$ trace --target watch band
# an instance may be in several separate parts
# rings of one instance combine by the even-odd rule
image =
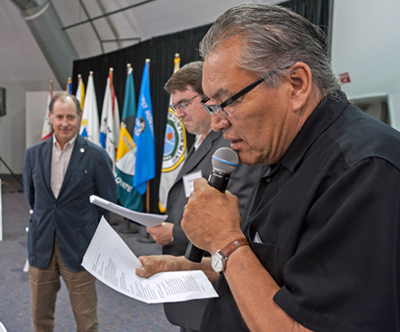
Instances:
[[[218,251],[218,253],[224,258],[225,262],[226,260],[234,251],[242,246],[247,245],[249,245],[249,241],[245,238],[240,238],[231,242],[226,246]]]

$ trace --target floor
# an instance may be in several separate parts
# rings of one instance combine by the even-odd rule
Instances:
[[[26,263],[26,229],[29,219],[29,208],[25,200],[21,184],[21,175],[15,176],[0,174],[1,184],[1,199],[0,204],[2,220],[2,234],[3,238],[0,245],[0,320],[4,325],[8,332],[24,332],[33,331],[30,314],[30,299],[28,275],[23,269]],[[99,327],[99,331],[180,331],[177,327],[170,324],[165,317],[162,305],[147,305],[119,293],[98,281],[97,280]],[[133,252],[138,256],[142,255],[161,254],[161,247],[155,243],[148,243],[149,238],[144,227],[125,220],[121,217],[111,214],[110,223]],[[57,299],[55,318],[55,332],[75,331],[75,322],[69,304],[68,294],[63,283]],[[135,229],[137,233],[129,233]]]

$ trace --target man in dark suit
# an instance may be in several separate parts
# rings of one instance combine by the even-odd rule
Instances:
[[[172,75],[165,86],[165,90],[171,95],[172,103],[171,108],[175,111],[178,118],[182,119],[186,129],[190,133],[196,135],[196,140],[188,156],[168,194],[166,214],[169,216],[161,226],[146,228],[158,244],[163,245],[163,254],[178,256],[185,254],[186,249],[189,242],[181,227],[181,222],[183,215],[183,209],[186,204],[191,191],[190,187],[195,178],[203,177],[207,179],[212,171],[211,158],[215,151],[221,147],[229,147],[230,143],[223,138],[222,132],[215,132],[211,130],[211,116],[199,102],[204,96],[202,88],[202,81],[203,61],[196,61],[188,64]],[[170,322],[181,327],[181,331],[198,331],[207,300],[197,300],[183,303],[169,303],[164,305],[166,315]],[[261,169],[259,166],[251,166],[240,164],[231,175],[227,189],[239,198],[240,211],[243,211],[254,184],[257,180]]]
[[[28,237],[29,273],[31,291],[32,317],[35,331],[53,331],[56,297],[60,287],[60,274],[68,289],[72,308],[77,325],[77,331],[98,331],[97,308],[97,298],[94,278],[81,265],[82,258],[96,229],[102,214],[108,214],[89,202],[89,196],[94,194],[110,201],[116,201],[116,186],[112,169],[112,163],[106,151],[78,135],[82,115],[79,103],[75,97],[64,92],[54,96],[49,106],[50,120],[54,130],[53,136],[30,147],[26,152],[23,171],[24,190],[27,201],[33,211],[29,225]]]

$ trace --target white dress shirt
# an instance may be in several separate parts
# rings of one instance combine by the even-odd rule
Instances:
[[[64,145],[64,148],[61,150],[60,146],[55,137],[53,134],[53,147],[52,151],[51,172],[51,188],[56,199],[59,194],[64,178],[71,156],[74,145],[76,140],[77,135]]]

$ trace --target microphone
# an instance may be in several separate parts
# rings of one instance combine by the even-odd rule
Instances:
[[[223,193],[224,193],[227,187],[230,175],[236,168],[238,166],[239,160],[237,153],[231,149],[227,147],[222,147],[215,151],[212,157],[212,172],[209,177],[208,182],[209,185]],[[196,263],[201,262],[203,256],[204,250],[198,248],[189,242],[188,246],[185,253],[185,258],[190,261]]]

